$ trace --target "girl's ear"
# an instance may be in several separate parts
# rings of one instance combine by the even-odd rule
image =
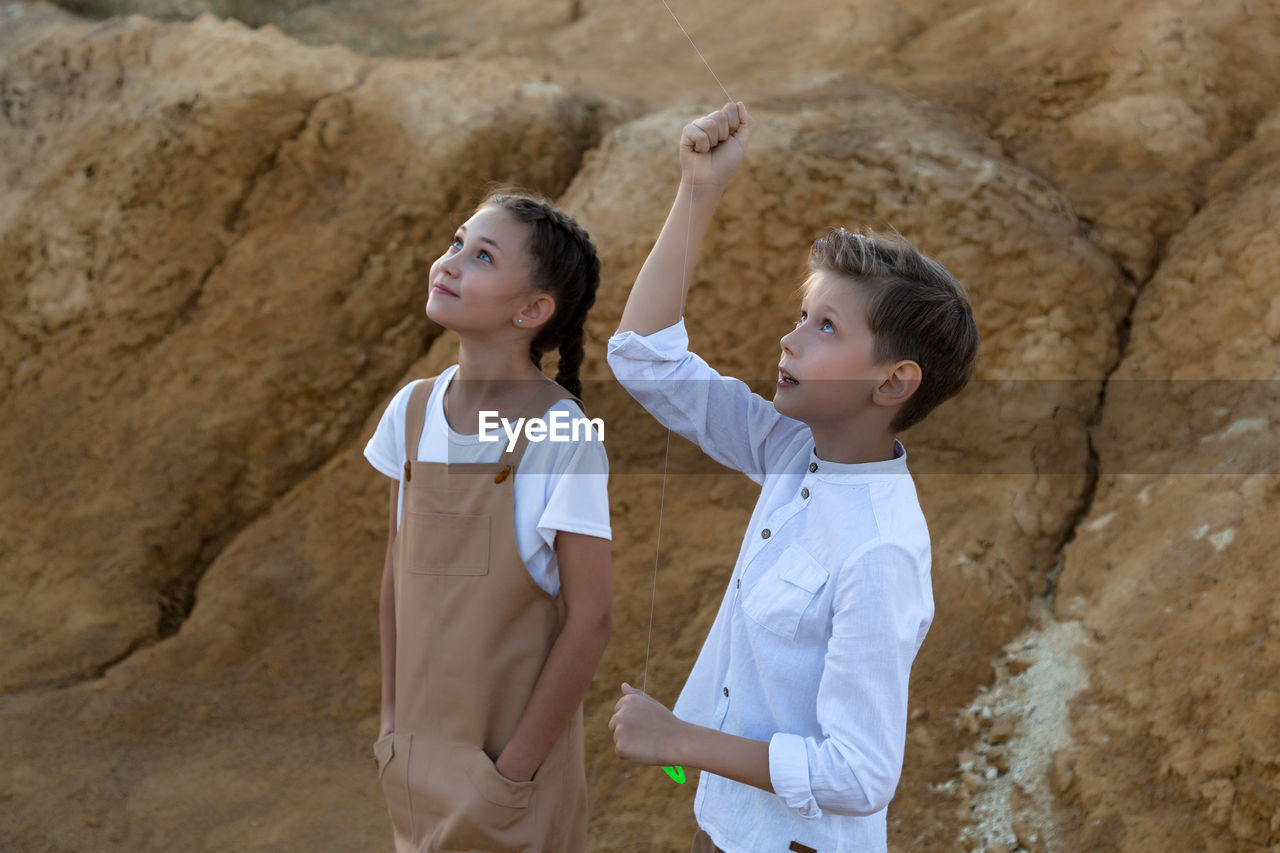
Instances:
[[[920,366],[913,360],[903,360],[895,364],[890,373],[873,392],[873,400],[876,404],[884,406],[898,406],[905,403],[920,385],[922,374]]]
[[[521,329],[538,329],[548,321],[555,312],[555,301],[551,294],[545,291],[538,291],[512,321]]]

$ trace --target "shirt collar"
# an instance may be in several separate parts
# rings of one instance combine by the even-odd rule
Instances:
[[[907,467],[907,455],[903,445],[896,438],[893,445],[894,457],[888,460],[865,463],[837,463],[824,460],[817,456],[814,448],[811,444],[806,474],[820,478],[836,480],[843,483],[863,482],[886,476],[898,476],[910,474]]]

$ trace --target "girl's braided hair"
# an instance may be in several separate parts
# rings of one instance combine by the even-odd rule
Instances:
[[[584,326],[587,313],[595,301],[600,279],[600,264],[595,247],[586,231],[574,220],[542,196],[507,190],[496,190],[486,197],[480,206],[499,207],[530,226],[529,248],[532,259],[533,285],[550,293],[555,300],[556,311],[530,343],[530,358],[540,370],[543,354],[554,346],[559,349],[559,365],[555,381],[576,397],[581,397],[580,368],[584,358]]]

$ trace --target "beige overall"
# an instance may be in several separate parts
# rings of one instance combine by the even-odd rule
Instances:
[[[513,486],[527,442],[522,431],[519,443],[496,463],[445,464],[415,461],[433,379],[419,383],[411,393],[407,412],[404,504],[393,548],[396,635],[395,730],[374,745],[382,787],[393,825],[397,851],[453,851],[575,853],[586,850],[587,793],[583,762],[583,719],[581,705],[530,782],[513,782],[501,775],[493,765],[513,733],[564,620],[563,597],[550,597],[532,578],[517,550],[513,518]],[[555,400],[571,396],[559,386],[549,384],[534,396],[523,417],[542,417]]]

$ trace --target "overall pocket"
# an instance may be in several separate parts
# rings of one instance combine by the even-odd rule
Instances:
[[[412,754],[412,734],[402,734],[391,732],[379,739],[373,747],[379,766],[379,776],[388,811],[397,835],[411,839],[414,831],[414,816],[408,781],[409,760]]]
[[[383,777],[387,765],[391,760],[394,755],[394,732],[389,732],[381,737],[374,743],[373,748],[374,755],[377,761],[379,780]]]
[[[487,575],[489,570],[490,517],[486,515],[457,515],[421,512],[410,510],[408,514],[410,537],[408,544],[408,572],[420,574],[445,575]]]
[[[787,639],[794,639],[803,614],[828,578],[828,571],[800,545],[790,545],[773,565],[767,567],[754,585],[744,592],[741,607],[747,616],[769,631]]]
[[[487,754],[479,747],[458,744],[448,753],[448,772],[433,780],[433,787],[450,799],[444,817],[432,839],[431,849],[447,853],[482,850],[488,853],[521,853],[535,850],[537,841],[532,799],[539,783],[511,781],[500,774]]]

